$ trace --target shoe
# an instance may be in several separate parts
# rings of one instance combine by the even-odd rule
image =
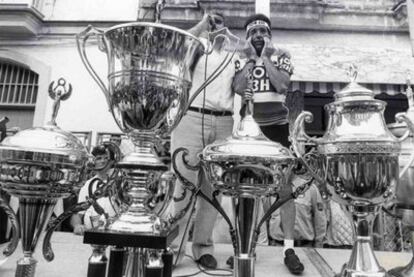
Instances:
[[[226,260],[226,263],[232,270],[234,266],[234,258],[235,257],[231,256]]]
[[[304,270],[304,266],[300,261],[298,256],[296,255],[294,250],[290,248],[285,251],[285,255],[284,262],[288,269],[292,274],[297,275],[301,274]]]
[[[196,261],[197,263],[206,268],[211,269],[216,269],[217,267],[217,262],[215,258],[210,254],[204,254],[197,260]]]

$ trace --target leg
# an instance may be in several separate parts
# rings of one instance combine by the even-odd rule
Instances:
[[[218,212],[214,207],[202,198],[198,196],[196,207],[196,213],[194,221],[194,226],[193,239],[192,250],[194,259],[198,260],[202,256],[206,254],[214,255],[214,248],[212,236],[214,224],[216,220]],[[199,174],[199,178],[204,179],[202,183],[202,190],[205,195],[212,196],[212,187],[206,178],[204,172]]]
[[[218,213],[215,208],[202,198],[198,197],[197,201],[195,221],[194,222],[194,226],[192,250],[194,258],[202,263],[199,258],[204,259],[203,256],[208,257],[204,266],[214,268],[218,265],[213,257],[214,250],[213,235],[214,226]],[[206,143],[208,144],[212,143],[216,140],[224,139],[228,137],[232,134],[233,126],[233,118],[230,116],[221,117],[211,116],[204,116],[207,118],[211,119],[211,131],[210,136],[206,136]],[[209,181],[204,171],[199,173],[199,180],[202,184],[202,190],[205,195],[210,196],[212,195],[213,189],[212,185]]]
[[[197,155],[202,149],[201,114],[189,112],[186,116],[184,116],[180,123],[171,135],[171,153],[173,153],[177,148],[184,147],[188,149],[190,155],[187,156],[189,164],[194,165],[199,162]],[[188,230],[187,226],[191,220],[192,205],[185,215],[178,223],[179,229],[179,234],[170,247],[177,256],[174,260],[174,264],[180,262],[185,253],[185,248],[188,237]],[[186,190],[180,181],[177,179],[174,192],[174,199],[166,214],[175,215],[183,211],[184,208],[188,206],[190,200],[196,198],[192,198],[190,191]],[[177,164],[178,169],[183,176],[194,184],[197,182],[197,172],[188,170],[182,162],[180,157],[178,157]],[[203,131],[208,134],[208,129]]]

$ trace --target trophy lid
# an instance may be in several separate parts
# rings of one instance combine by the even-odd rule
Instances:
[[[265,137],[250,113],[246,111],[246,116],[242,119],[237,128],[231,136],[224,140],[217,141],[205,147],[203,151],[203,157],[205,161],[222,161],[235,162],[240,161],[249,163],[250,162],[256,163],[260,162],[264,163],[268,162],[289,163],[294,161],[295,159],[291,152],[287,148],[276,142],[274,142]]]
[[[355,65],[351,65],[348,74],[350,78],[350,82],[345,88],[338,92],[334,96],[336,101],[345,101],[374,100],[375,95],[373,91],[368,89],[361,85],[356,82],[357,76],[358,74],[357,69]]]
[[[52,118],[44,127],[34,127],[19,132],[12,136],[6,137],[0,145],[0,160],[8,162],[22,162],[26,161],[31,162],[68,164],[74,166],[83,166],[87,157],[89,156],[86,148],[77,137],[70,133],[61,129],[57,126],[55,121],[60,104],[60,101],[65,100],[70,96],[72,89],[70,83],[67,91],[65,87],[66,81],[61,77],[55,87],[53,81],[49,87],[49,95],[54,101]]]

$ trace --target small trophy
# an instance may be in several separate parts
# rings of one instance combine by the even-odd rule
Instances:
[[[358,276],[363,277],[382,277],[388,275],[384,268],[380,266],[375,256],[372,246],[372,224],[381,206],[392,194],[399,180],[399,154],[401,142],[408,137],[409,131],[413,131],[414,127],[406,114],[400,114],[396,116],[398,122],[405,121],[408,127],[405,134],[400,138],[394,137],[387,127],[383,115],[386,103],[382,101],[374,99],[374,93],[356,83],[357,71],[352,66],[350,71],[351,83],[335,95],[335,101],[325,106],[330,116],[328,128],[322,138],[314,138],[307,136],[304,130],[304,122],[312,121],[312,114],[305,111],[300,114],[295,122],[292,137],[292,145],[297,155],[302,161],[312,175],[332,196],[333,200],[345,205],[352,216],[355,230],[354,235],[355,241],[350,259],[343,268],[339,276],[346,277]],[[310,164],[302,146],[304,141],[315,146],[320,159],[316,164],[320,164],[321,168],[316,168]]]
[[[61,101],[67,100],[71,94],[73,88],[61,77],[56,84],[52,82],[49,87],[49,95],[54,101],[52,115],[50,120],[44,127],[36,127],[20,131],[14,135],[5,138],[0,145],[0,185],[3,190],[19,199],[19,221],[15,216],[4,200],[0,200],[0,205],[9,216],[13,225],[13,238],[5,254],[11,254],[15,248],[18,238],[17,233],[19,229],[24,256],[17,263],[16,277],[34,277],[36,262],[33,256],[39,238],[52,214],[55,205],[58,199],[68,197],[79,189],[85,179],[89,167],[90,157],[84,145],[74,135],[59,128],[56,124],[56,119]]]

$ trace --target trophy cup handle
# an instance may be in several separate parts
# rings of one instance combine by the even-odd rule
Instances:
[[[400,143],[407,139],[408,139],[409,135],[412,134],[414,135],[414,124],[409,116],[404,112],[400,112],[402,113],[397,113],[395,116],[396,122],[402,123],[401,122],[407,123],[407,127],[408,127],[406,131],[402,136],[398,138],[398,142]],[[410,157],[409,161],[401,171],[399,175],[400,179],[410,167],[413,163],[414,159],[414,153],[412,153]]]
[[[292,133],[290,137],[292,143],[292,147],[295,153],[299,159],[303,164],[311,175],[317,182],[319,185],[317,186],[325,200],[330,194],[327,188],[325,179],[319,175],[308,161],[312,161],[312,155],[315,154],[311,151],[307,153],[305,151],[305,143],[312,145],[318,145],[318,140],[309,136],[305,133],[304,126],[305,122],[309,123],[313,121],[313,114],[307,111],[303,111],[297,118],[294,123],[293,129]]]
[[[10,242],[3,252],[3,255],[7,257],[8,256],[12,255],[17,247],[19,240],[20,229],[17,217],[13,210],[8,204],[8,203],[0,193],[0,208],[3,208],[4,211],[8,217],[12,225],[11,229],[12,237]]]
[[[73,206],[67,211],[62,214],[54,220],[50,221],[48,224],[43,242],[43,255],[46,260],[50,262],[54,259],[54,253],[51,246],[51,242],[50,241],[53,233],[58,226],[65,220],[74,214],[83,211],[87,210],[93,203],[94,199],[93,201],[90,197],[87,201],[76,204]]]
[[[178,197],[173,197],[173,202],[178,202],[182,201],[186,198],[188,189],[191,193],[190,198],[186,206],[180,211],[174,215],[169,218],[168,219],[169,224],[173,225],[177,222],[182,218],[183,218],[192,205],[194,197],[198,193],[199,189],[191,182],[181,174],[178,168],[177,163],[177,158],[180,152],[183,152],[182,157],[182,161],[185,167],[190,170],[194,171],[198,171],[200,168],[199,164],[195,166],[189,165],[185,158],[188,154],[188,150],[185,148],[178,148],[173,152],[172,159],[172,165],[176,178],[183,184],[184,188],[182,194]]]
[[[194,93],[189,100],[187,106],[185,112],[191,104],[200,93],[212,82],[218,77],[231,62],[234,56],[237,51],[237,47],[240,43],[240,39],[229,32],[228,28],[224,28],[215,32],[209,33],[210,39],[212,38],[213,40],[211,51],[207,50],[203,53],[207,56],[211,54],[216,43],[218,43],[218,39],[222,38],[223,39],[230,44],[237,44],[232,50],[227,53],[223,60],[220,64],[213,72],[204,82]]]
[[[187,189],[193,192],[197,189],[196,185],[194,184],[182,175],[179,170],[177,164],[177,158],[180,152],[182,152],[182,162],[187,169],[193,171],[197,171],[201,169],[200,164],[195,165],[195,166],[188,164],[186,157],[189,153],[187,149],[182,147],[176,149],[173,154],[172,157],[172,165],[175,173],[177,177],[181,182],[184,186]]]
[[[99,49],[104,52],[107,52],[107,47],[103,37],[104,31],[101,30],[91,25],[89,25],[85,30],[80,33],[76,35],[77,48],[80,55],[81,59],[87,70],[91,76],[95,81],[104,93],[108,104],[110,107],[111,100],[109,92],[107,88],[102,80],[98,75],[91,65],[89,61],[88,57],[86,53],[85,46],[87,41],[92,35],[96,35],[98,40]]]

